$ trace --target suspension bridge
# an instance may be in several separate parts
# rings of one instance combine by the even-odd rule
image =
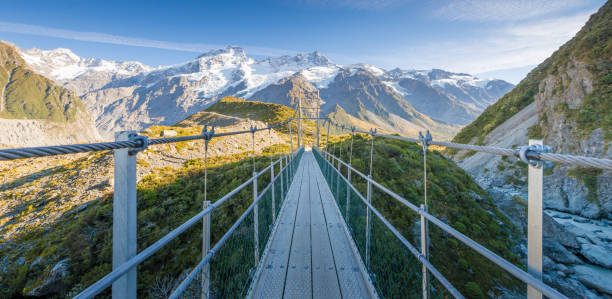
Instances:
[[[519,149],[509,149],[434,141],[428,132],[417,139],[357,130],[332,123],[329,119],[299,116],[273,126],[242,131],[217,133],[206,125],[200,135],[152,139],[130,132],[118,133],[114,142],[8,149],[0,150],[0,160],[9,160],[108,150],[114,150],[113,243],[113,270],[78,294],[75,298],[91,298],[111,288],[113,298],[137,298],[137,266],[194,225],[202,225],[202,257],[197,265],[187,265],[189,273],[172,292],[170,298],[397,298],[460,298],[464,297],[430,260],[429,249],[432,245],[428,226],[433,225],[451,237],[466,245],[526,285],[528,298],[567,298],[542,281],[542,201],[544,164],[551,162],[612,170],[612,160],[551,153],[540,141],[534,140]],[[285,127],[289,130],[291,152],[270,159],[270,165],[261,170],[253,169],[253,176],[236,188],[213,202],[205,200],[201,211],[146,248],[137,249],[137,225],[136,156],[150,145],[196,140],[205,140],[205,168],[209,140],[239,134],[252,134],[255,147],[255,136],[258,132]],[[528,163],[528,258],[526,271],[509,262],[427,211],[427,154],[429,145],[433,145],[516,157]],[[422,144],[424,204],[417,206],[372,178],[374,138],[389,138]],[[376,191],[397,202],[420,217],[420,244],[412,244],[371,202]],[[252,188],[251,204],[215,244],[211,244],[210,228],[213,214],[237,194]],[[355,134],[371,135],[369,170],[367,175],[352,166],[353,140]],[[345,161],[329,151],[329,130],[332,125],[339,131],[351,135],[349,160]],[[315,119],[317,123],[316,137],[309,148],[303,144],[302,119]],[[321,120],[327,123],[327,139],[323,148],[320,144],[319,124]],[[365,195],[352,184],[357,177],[367,183]],[[292,121],[298,121],[298,132],[292,132]]]

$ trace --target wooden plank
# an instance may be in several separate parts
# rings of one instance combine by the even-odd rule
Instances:
[[[300,191],[302,187],[304,167],[297,171],[289,190],[283,207],[280,213],[278,226],[272,237],[269,249],[265,254],[265,261],[258,280],[253,292],[253,298],[282,298],[289,259],[289,253],[291,245]]]
[[[311,151],[306,151],[303,155],[295,177],[279,215],[280,221],[271,238],[270,245],[263,258],[265,262],[252,293],[254,298],[370,298],[367,284],[360,270],[358,259],[351,248],[350,240],[343,227],[343,222],[328,186]]]
[[[307,161],[310,167],[311,183],[309,186],[310,190],[311,210],[312,253],[313,298],[341,298],[341,294],[337,276],[335,263],[330,241],[330,237],[328,233],[327,224],[323,210],[322,202],[318,186],[317,171],[318,167],[315,163],[314,157],[310,154]]]
[[[298,207],[290,253],[284,292],[283,298],[312,298],[312,283],[311,260],[311,245],[310,212],[309,188],[302,188],[299,197],[299,202]],[[305,168],[304,178],[302,178],[304,186],[310,184],[312,169],[307,167],[308,154],[304,153],[299,166]]]
[[[316,171],[317,184],[319,188],[323,209],[327,222],[327,227],[336,264],[338,279],[343,298],[370,298],[367,283],[364,279],[359,267],[358,260],[350,246],[348,237],[341,223],[344,220],[340,217],[339,212],[331,192],[319,168]]]

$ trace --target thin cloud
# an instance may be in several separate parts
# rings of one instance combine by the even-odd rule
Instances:
[[[455,1],[449,1],[434,12],[434,15],[442,19],[464,21],[507,21],[522,20],[555,13],[582,6],[589,3],[591,1],[577,0],[479,0],[459,0]]]
[[[404,4],[407,3],[412,2],[412,0],[296,0],[295,2],[312,6],[320,6],[331,7],[348,8],[364,10],[377,10]]]
[[[540,20],[513,26],[503,26],[489,31],[476,39],[468,40],[449,40],[442,42],[423,44],[409,48],[399,49],[385,55],[363,56],[358,59],[382,67],[392,68],[396,67],[421,69],[442,68],[452,71],[474,73],[480,73],[506,69],[511,69],[540,64],[562,45],[573,37],[590,17],[588,13],[568,17]]]
[[[0,32],[4,32],[24,34],[59,38],[75,40],[102,43],[129,46],[163,49],[188,52],[200,53],[225,47],[224,45],[193,43],[180,43],[156,40],[140,38],[120,36],[96,32],[88,32],[60,29],[34,25],[4,22],[0,22]],[[249,55],[274,56],[297,53],[297,51],[256,46],[243,46]]]

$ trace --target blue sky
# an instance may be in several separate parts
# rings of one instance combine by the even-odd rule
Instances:
[[[5,3],[0,11],[0,39],[9,41],[22,48],[51,49],[61,47],[72,49],[78,56],[120,60],[136,60],[152,66],[175,64],[188,60],[203,52],[228,45],[242,46],[253,57],[273,56],[318,50],[338,64],[367,63],[386,68],[423,69],[436,68],[500,78],[516,83],[532,68],[549,56],[561,45],[572,37],[586,21],[606,1],[600,0],[462,0],[368,0],[202,1],[12,1]]]

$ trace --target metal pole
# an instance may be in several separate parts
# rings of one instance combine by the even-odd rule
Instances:
[[[128,148],[114,150],[114,185],[113,208],[113,244],[112,242],[113,251],[112,268],[116,269],[131,258],[137,254],[137,200],[136,183],[137,179],[136,172],[136,153],[130,153]],[[137,269],[133,268],[112,284],[112,294],[113,298],[136,298],[137,294]],[[138,134],[134,131],[124,131],[116,134],[115,141],[126,141]]]
[[[347,172],[348,185],[349,184],[351,184],[351,177],[352,157],[353,148],[354,128],[352,131],[351,137],[351,141],[349,159],[349,163],[350,167],[348,167]],[[349,221],[350,199],[350,194],[351,190],[347,185],[347,200],[345,216],[347,224]]]
[[[272,206],[272,222],[273,224],[276,218],[275,211],[275,188],[274,177],[275,179],[274,170],[274,165],[272,160],[271,158],[270,164],[271,168],[270,166],[271,178],[270,177],[271,182],[271,186]]]
[[[293,155],[293,141],[292,132],[291,121],[289,121],[289,125],[290,139],[291,155]]]
[[[336,196],[338,200],[338,204],[340,201],[340,189],[339,185],[340,185],[341,166],[340,161],[342,157],[342,147],[343,146],[339,145],[339,154],[337,164],[338,173],[336,181]]]
[[[542,267],[543,263],[542,252],[543,245],[542,241],[543,225],[543,165],[529,163],[528,170],[528,273],[539,279],[542,279]],[[528,299],[542,299],[542,293],[529,285],[527,291],[527,295]],[[543,145],[542,140],[529,140],[529,145]]]
[[[288,158],[287,156],[284,157],[285,163],[285,168],[286,168],[284,172],[286,185],[285,196],[285,198],[290,185],[289,175],[288,173],[289,169]]]
[[[371,205],[372,197],[372,186],[371,179],[372,181],[373,161],[373,151],[374,139],[375,135],[373,130],[371,130],[371,139],[370,162],[370,166],[368,178],[369,178],[367,186],[367,200]],[[371,216],[371,212],[368,206],[367,208],[366,219],[366,267],[370,268],[369,267],[370,259],[370,248],[371,222],[370,220]]]
[[[329,152],[329,143],[330,127],[330,120],[328,120],[327,129],[326,146],[326,152]]]
[[[258,204],[255,204],[254,207],[253,211],[254,231],[254,247],[255,267],[258,265],[259,261],[259,238],[258,231],[259,233],[258,226]],[[257,185],[257,174],[254,170],[253,175],[254,178],[253,183],[253,200],[254,202],[257,198],[258,194]]]
[[[202,256],[203,260],[210,250],[210,236],[211,218],[209,213],[203,217],[203,239]],[[202,299],[206,299],[209,297],[210,271],[210,263],[207,263],[202,270]],[[205,200],[203,204],[203,210],[207,209],[212,202]]]
[[[428,245],[429,241],[428,236],[428,228],[427,221],[423,215],[421,215],[421,254],[428,260],[429,257],[428,252]],[[429,274],[426,266],[422,263],[422,279],[423,299],[429,299]],[[420,208],[427,212],[427,206],[421,203]]]
[[[204,259],[208,253],[210,249],[210,220],[211,222],[210,214],[206,214],[203,218],[202,255],[202,259]],[[202,269],[202,299],[207,299],[209,294],[210,274],[210,266],[208,262]],[[207,209],[211,202],[207,200],[207,157],[209,138],[204,141],[205,145],[204,170],[204,193],[203,210]]]
[[[302,120],[302,113],[301,104],[301,100],[302,99],[298,98],[298,113],[299,117],[298,122],[298,149],[302,144],[302,126],[301,128]]]
[[[432,138],[428,130],[424,136],[420,131],[419,134],[419,138],[422,144],[424,169],[423,167],[424,177],[423,183],[424,189],[424,204],[420,207],[426,211],[427,211],[428,207],[427,190],[427,170],[426,166],[427,154],[428,145]],[[428,222],[422,214],[421,217],[421,251],[425,258],[428,258],[429,237]],[[422,282],[423,298],[426,299],[430,298],[429,281],[429,274],[426,266],[422,263]]]
[[[283,162],[283,157],[282,154],[279,160],[279,169],[281,188],[281,203],[284,198],[284,191],[285,193],[284,186],[284,181]]]
[[[319,90],[317,89],[317,125],[317,148],[320,148],[320,132],[319,128],[320,122],[319,120],[320,116],[320,102],[321,100],[319,94]]]

